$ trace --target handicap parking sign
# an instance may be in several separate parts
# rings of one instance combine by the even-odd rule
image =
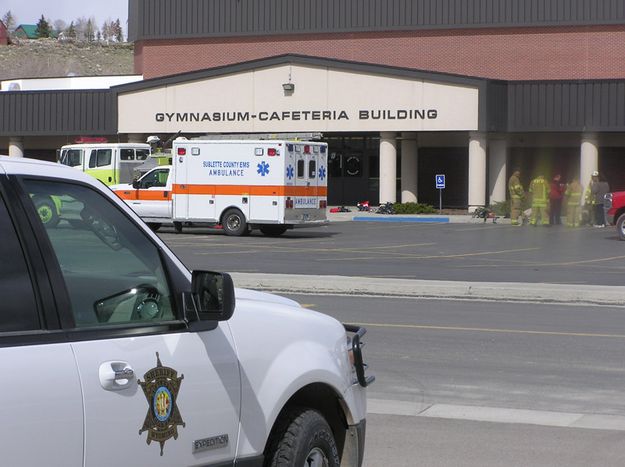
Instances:
[[[436,188],[439,189],[444,189],[445,187],[445,175],[443,174],[436,174],[435,177]]]

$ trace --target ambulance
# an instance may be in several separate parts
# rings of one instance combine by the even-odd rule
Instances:
[[[135,168],[145,163],[150,155],[151,149],[149,144],[137,143],[83,143],[62,146],[58,154],[59,163],[69,166],[93,176],[108,185],[132,182]]]
[[[226,234],[232,236],[247,235],[252,229],[259,229],[264,235],[277,236],[294,227],[327,225],[327,144],[318,141],[193,139],[177,138],[172,146],[172,166],[157,166],[131,184],[111,186],[112,190],[128,204],[152,229],[157,229],[163,224],[173,224],[179,233],[184,225],[221,225]]]

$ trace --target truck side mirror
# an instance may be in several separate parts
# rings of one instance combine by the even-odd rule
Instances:
[[[230,319],[233,314],[235,306],[235,298],[234,285],[231,276],[226,273],[222,273],[207,271],[193,271],[192,276],[192,283],[191,290],[196,311],[200,320],[205,320],[224,321]]]

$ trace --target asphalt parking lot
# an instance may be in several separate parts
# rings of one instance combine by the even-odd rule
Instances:
[[[433,280],[612,285],[623,285],[625,242],[619,241],[614,229],[585,227],[571,229],[563,226],[543,227],[518,227],[502,224],[438,224],[355,222],[337,222],[325,227],[292,230],[277,238],[266,237],[256,231],[246,237],[227,237],[217,229],[187,228],[180,234],[175,234],[172,228],[163,227],[159,234],[190,269],[204,269],[237,272],[349,276]]]

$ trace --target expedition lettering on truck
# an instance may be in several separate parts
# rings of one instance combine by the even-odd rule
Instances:
[[[366,388],[375,378],[366,374],[361,347],[364,328],[340,323],[332,317],[302,307],[291,299],[235,287],[229,274],[199,270],[191,272],[124,202],[93,177],[61,165],[29,159],[0,156],[0,294],[4,300],[0,317],[0,373],[7,375],[2,382],[2,466],[106,467],[113,464],[152,467],[221,466],[290,467],[295,466],[358,467],[362,466],[366,427]],[[57,223],[43,222],[36,202],[41,198],[61,199],[72,210],[62,210]]]
[[[173,142],[171,166],[159,166],[131,184],[111,186],[112,190],[128,203],[135,212],[154,229],[165,223],[174,225],[179,232],[184,224],[221,224],[226,235],[246,235],[253,229],[259,229],[264,235],[277,236],[294,227],[327,225],[327,143],[278,140],[187,140],[179,137]]]

